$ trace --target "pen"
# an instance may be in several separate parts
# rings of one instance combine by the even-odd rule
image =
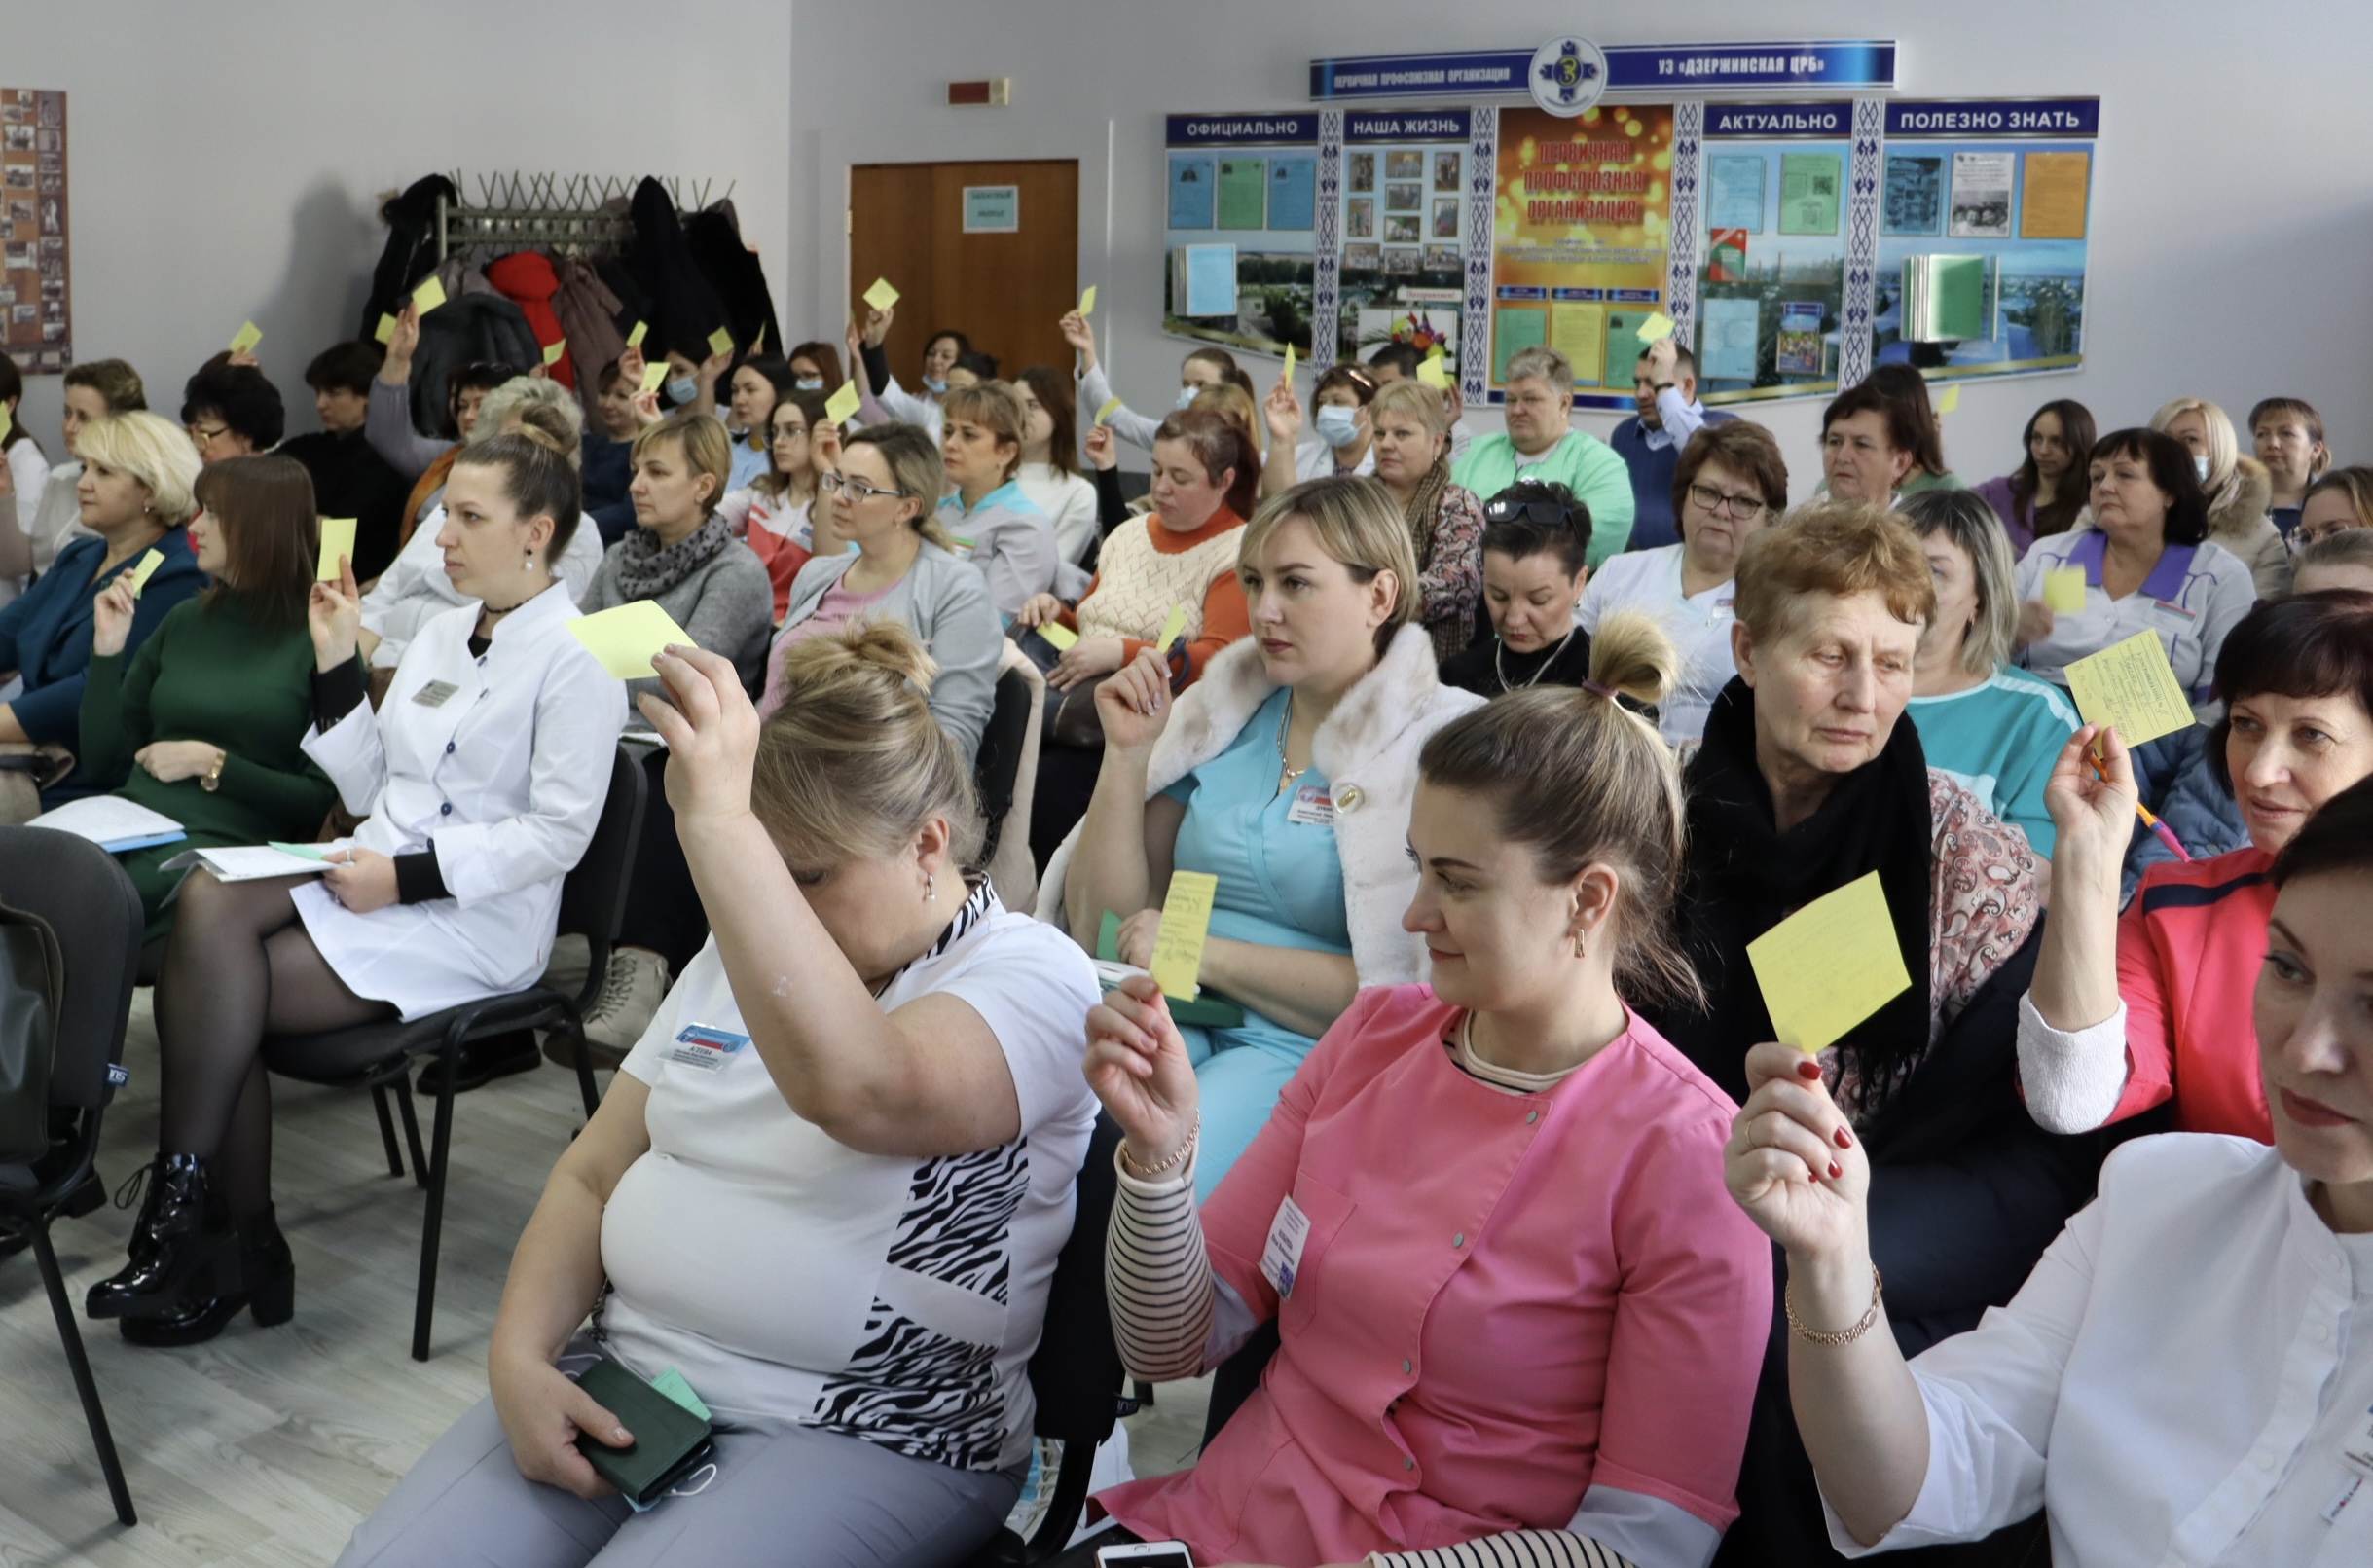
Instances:
[[[2137,800],[2135,809],[2141,821],[2179,859],[2188,863],[2193,859],[2172,831],[2154,814]],[[2096,750],[2088,750],[2087,760],[2099,779],[2105,779],[2102,756]]]

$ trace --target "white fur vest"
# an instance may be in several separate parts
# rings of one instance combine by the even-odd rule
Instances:
[[[1336,807],[1335,833],[1356,972],[1361,987],[1422,982],[1428,971],[1423,940],[1402,929],[1401,919],[1414,893],[1417,876],[1406,856],[1406,838],[1420,752],[1426,741],[1448,721],[1482,704],[1481,697],[1440,684],[1431,637],[1422,627],[1403,626],[1376,666],[1346,693],[1313,738],[1312,763],[1330,782]],[[1277,688],[1266,677],[1255,638],[1233,641],[1211,661],[1201,680],[1183,694],[1149,761],[1149,799],[1229,748],[1244,725]],[[1065,877],[1080,832],[1077,824],[1050,860],[1040,884],[1037,919],[1062,924]]]

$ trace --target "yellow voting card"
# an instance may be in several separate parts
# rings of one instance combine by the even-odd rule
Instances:
[[[264,333],[250,320],[244,323],[231,341],[230,351],[235,354],[250,352],[259,343]]]
[[[1438,354],[1427,357],[1421,362],[1414,377],[1419,383],[1438,389],[1447,389],[1451,383],[1445,370],[1443,357]]]
[[[439,277],[431,275],[415,290],[412,298],[419,313],[423,316],[441,307],[448,300],[447,292]]]
[[[640,347],[648,331],[648,323],[639,319],[625,341],[628,347]]]
[[[342,579],[341,557],[352,559],[358,520],[351,518],[321,518],[319,522],[319,548],[316,580],[327,582],[338,582]]]
[[[1042,638],[1057,649],[1067,651],[1078,642],[1078,634],[1059,622],[1049,621],[1040,625],[1037,630]]]
[[[1636,329],[1635,337],[1644,344],[1653,344],[1672,335],[1677,325],[1669,315],[1659,312],[1651,315]]]
[[[1956,410],[1959,404],[1961,388],[1957,383],[1949,387],[1936,399],[1935,412],[1940,416],[1947,415]]]
[[[1085,287],[1080,297],[1077,311],[1083,317],[1092,314],[1095,305],[1097,293],[1097,285],[1090,284]]]
[[[735,346],[729,331],[725,328],[720,327],[708,336],[707,344],[712,355],[727,354],[733,351]]]
[[[1879,874],[1874,871],[1810,902],[1748,944],[1747,953],[1780,1041],[1807,1052],[1822,1050],[1911,986]]]
[[[651,657],[671,644],[692,646],[692,639],[655,600],[635,601],[568,623],[570,630],[611,675],[623,679],[647,678],[655,675]]]
[[[1150,969],[1164,995],[1182,1001],[1193,1001],[1198,994],[1200,965],[1216,898],[1217,877],[1209,873],[1176,870],[1172,874]]]
[[[0,404],[0,442],[5,442],[13,427],[13,417],[8,407],[4,404]]]
[[[542,351],[542,361],[547,366],[556,365],[566,351],[566,339],[562,339],[545,346]]]
[[[862,399],[854,383],[845,383],[827,398],[825,405],[826,418],[836,424],[846,423],[858,410]]]
[[[1165,653],[1184,632],[1187,621],[1187,612],[1184,604],[1173,604],[1155,644],[1156,651]]]
[[[640,391],[646,393],[655,392],[667,379],[670,366],[664,358],[646,362],[640,384]]]
[[[383,313],[375,330],[375,341],[382,345],[389,344],[398,324],[398,318],[392,314]]]
[[[2113,726],[2124,744],[2131,748],[2193,725],[2197,718],[2172,671],[2164,645],[2155,632],[2145,631],[2066,666],[2063,673],[2081,717],[2086,723]]]
[[[1123,407],[1123,399],[1114,395],[1099,407],[1095,414],[1093,422],[1098,425],[1104,425],[1116,411]]]
[[[135,565],[130,574],[132,594],[135,598],[139,597],[149,579],[164,562],[164,558],[159,550],[151,549],[145,553]]]
[[[1296,364],[1296,346],[1289,342],[1285,346],[1281,379],[1291,387]]]
[[[876,310],[889,311],[900,299],[899,292],[884,277],[878,277],[861,296],[866,304]]]
[[[2056,614],[2070,614],[2082,612],[2087,604],[2088,580],[2085,568],[2081,565],[2052,568],[2046,572],[2043,585],[2043,602]]]

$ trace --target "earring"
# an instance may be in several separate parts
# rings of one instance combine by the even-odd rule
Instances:
[[[927,888],[926,902],[936,901],[935,876],[927,875]]]
[[[1573,938],[1575,958],[1579,959],[1587,957],[1587,938],[1585,933],[1578,931]]]
[[[523,553],[523,572],[532,572],[535,566],[534,553],[530,550]]]

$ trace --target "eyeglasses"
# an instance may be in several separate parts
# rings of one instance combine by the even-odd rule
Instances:
[[[228,425],[203,426],[193,422],[185,427],[195,445],[201,450],[228,433],[230,428]]]
[[[1541,527],[1578,529],[1588,528],[1586,523],[1578,522],[1572,510],[1556,500],[1511,498],[1502,496],[1487,501],[1484,506],[1485,520],[1492,524],[1505,524],[1522,521]]]
[[[1761,497],[1746,493],[1727,493],[1705,485],[1692,483],[1688,489],[1689,500],[1698,509],[1709,516],[1726,516],[1742,521],[1753,517],[1766,508]]]
[[[803,439],[809,435],[809,427],[803,424],[784,424],[773,427],[772,440],[778,444],[786,440]]]
[[[907,493],[901,491],[878,489],[860,481],[848,478],[836,471],[828,471],[819,476],[818,482],[820,490],[826,494],[836,494],[845,489],[857,502],[879,497],[902,498]]]

